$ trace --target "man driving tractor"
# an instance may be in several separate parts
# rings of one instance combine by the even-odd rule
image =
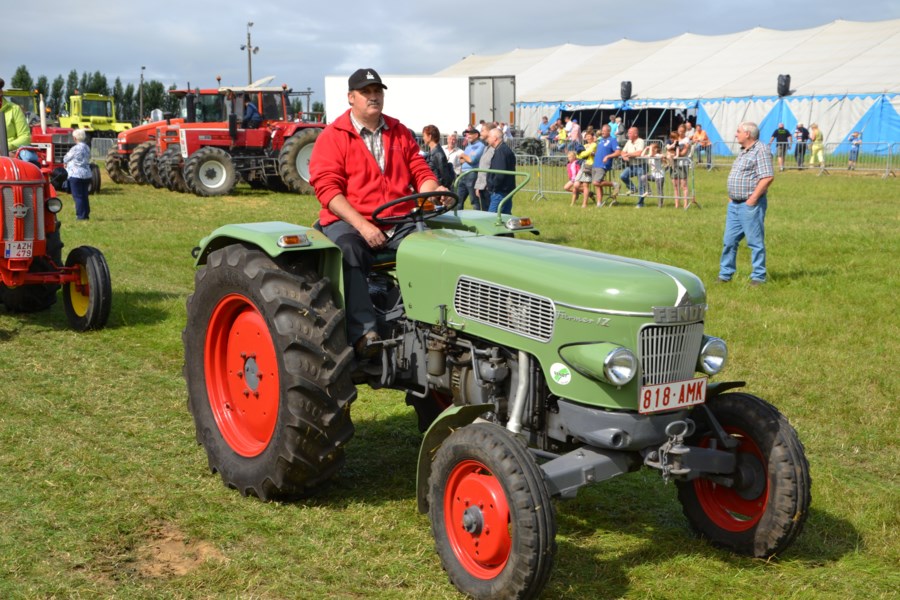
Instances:
[[[341,248],[343,257],[348,337],[360,357],[369,358],[378,353],[375,309],[368,292],[367,276],[379,251],[397,249],[402,239],[416,228],[410,223],[388,228],[372,221],[372,213],[381,205],[414,192],[447,191],[438,182],[422,156],[412,133],[396,119],[383,114],[385,86],[375,69],[365,68],[354,72],[348,79],[348,110],[325,128],[317,140],[310,161],[310,181],[322,206],[318,226],[328,238]],[[384,212],[385,216],[398,215],[408,211],[408,207],[399,205]]]

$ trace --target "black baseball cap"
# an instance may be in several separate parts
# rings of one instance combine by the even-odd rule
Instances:
[[[387,89],[387,85],[384,85],[379,75],[374,69],[368,68],[361,68],[354,72],[348,79],[348,90],[350,91],[362,89],[369,85],[374,84],[380,85],[383,89]]]

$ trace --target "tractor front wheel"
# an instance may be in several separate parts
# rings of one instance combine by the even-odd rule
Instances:
[[[157,147],[155,145],[146,151],[143,161],[142,170],[149,184],[158,189],[164,188],[164,184],[161,178],[159,170],[158,153]]]
[[[309,164],[315,142],[321,130],[317,129],[302,130],[286,140],[278,157],[279,171],[282,180],[291,192],[303,194],[313,194],[313,189],[309,182],[310,177]]]
[[[109,176],[112,181],[117,184],[134,183],[127,170],[127,162],[123,157],[119,155],[116,146],[112,146],[106,155],[105,164],[106,169]]]
[[[63,286],[63,301],[67,319],[71,327],[77,331],[97,330],[103,328],[107,322],[110,312],[112,295],[109,268],[104,256],[98,249],[90,246],[80,246],[71,251],[66,260],[66,267],[77,267],[79,281],[67,283]]]
[[[158,169],[161,180],[166,188],[172,191],[183,193],[189,192],[184,179],[182,165],[182,159],[180,153],[180,145],[175,144],[168,147],[164,153],[158,158]]]
[[[727,486],[703,478],[677,482],[678,494],[685,515],[694,530],[715,545],[743,555],[764,558],[780,553],[791,544],[802,529],[809,512],[811,479],[803,447],[794,429],[777,409],[756,396],[743,393],[722,394],[709,403],[709,408],[726,432],[737,440],[737,467],[732,477],[734,484]],[[711,431],[699,429],[686,443],[695,446],[710,447],[715,439]]]
[[[303,496],[333,476],[344,463],[344,446],[354,434],[349,408],[356,395],[349,371],[354,355],[346,340],[343,312],[333,304],[329,280],[320,278],[316,272],[296,265],[289,273],[262,251],[232,244],[211,253],[206,264],[195,273],[195,291],[187,300],[187,324],[183,333],[185,359],[184,374],[188,389],[188,406],[195,422],[197,441],[205,447],[211,472],[218,472],[226,486],[264,500],[287,499]]]
[[[146,154],[151,148],[155,148],[156,144],[156,140],[148,140],[136,146],[130,155],[128,165],[130,174],[136,183],[141,184],[147,184],[148,180],[143,168],[144,159]]]
[[[188,187],[194,194],[205,197],[225,195],[231,193],[237,182],[237,176],[235,167],[230,155],[224,150],[214,147],[206,147],[200,149],[188,158],[184,167],[184,178]]]
[[[505,430],[491,423],[476,423],[458,429],[447,438],[436,453],[429,482],[429,514],[437,551],[451,582],[463,593],[473,598],[536,598],[545,586],[551,570],[556,547],[555,538],[556,524],[553,506],[540,468],[525,446]]]

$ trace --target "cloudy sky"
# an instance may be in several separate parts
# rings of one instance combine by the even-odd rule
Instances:
[[[150,2],[95,0],[45,0],[14,3],[15,9],[4,3],[0,39],[0,76],[9,81],[18,65],[25,64],[33,78],[67,76],[70,70],[105,73],[111,85],[117,76],[125,85],[139,81],[141,66],[146,66],[145,79],[155,79],[167,86],[215,86],[215,75],[221,75],[223,85],[247,83],[247,53],[239,48],[247,42],[248,22],[253,46],[260,47],[252,59],[253,79],[274,74],[275,84],[286,83],[295,90],[313,89],[313,100],[323,100],[324,76],[348,74],[359,67],[373,67],[383,74],[431,75],[471,54],[500,54],[516,48],[538,48],[563,44],[602,45],[624,38],[642,41],[665,39],[687,32],[710,35],[731,33],[759,26],[785,30],[815,27],[836,20],[874,21],[900,18],[900,3],[896,0],[760,0],[748,1],[722,0],[634,0],[630,2],[595,1],[563,3],[514,0],[465,1],[397,0],[329,0],[312,3],[282,0],[254,0],[243,2],[158,0]]]

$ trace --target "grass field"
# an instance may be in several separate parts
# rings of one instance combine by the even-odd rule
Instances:
[[[416,511],[414,484],[419,440],[414,415],[398,393],[361,388],[352,412],[357,429],[342,473],[313,499],[290,504],[262,503],[225,488],[208,470],[203,449],[196,444],[181,372],[185,299],[192,289],[191,249],[207,232],[224,223],[269,220],[312,223],[318,206],[313,198],[253,191],[241,185],[233,197],[207,199],[105,181],[102,194],[93,197],[91,222],[75,222],[71,198],[64,196],[64,254],[78,245],[90,244],[104,251],[112,271],[114,300],[108,328],[81,335],[68,330],[60,302],[47,312],[22,316],[0,312],[0,346],[4,372],[0,406],[0,598],[457,598],[435,555],[427,518]],[[696,174],[702,210],[632,209],[630,204],[603,210],[570,208],[565,197],[535,203],[517,198],[515,212],[535,218],[544,241],[611,252],[681,266],[709,283],[707,331],[730,342],[730,364],[718,379],[747,380],[747,390],[774,402],[791,420],[805,445],[813,479],[813,506],[803,534],[785,555],[769,562],[737,557],[691,538],[672,487],[647,470],[583,490],[576,500],[557,503],[559,553],[544,598],[896,598],[900,589],[898,371],[900,340],[897,294],[900,289],[900,181],[873,177],[817,176],[812,172],[779,174],[771,190],[767,220],[770,282],[760,289],[748,286],[749,255],[741,249],[738,276],[729,285],[715,285],[725,211],[725,171]]]

